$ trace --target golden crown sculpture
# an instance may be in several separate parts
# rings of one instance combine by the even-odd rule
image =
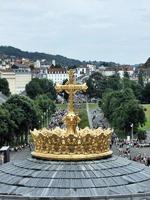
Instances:
[[[79,115],[75,114],[74,107],[74,96],[77,91],[86,91],[87,87],[86,84],[78,85],[75,81],[74,75],[74,71],[70,69],[69,73],[69,80],[65,85],[61,85],[57,84],[55,88],[58,92],[62,92],[64,90],[69,94],[68,105],[68,113],[64,116],[63,121],[67,127],[65,129],[61,129],[58,127],[54,129],[50,130],[45,128],[38,130],[31,131],[35,146],[35,150],[31,153],[33,157],[50,160],[84,160],[99,159],[105,157],[112,156],[112,151],[110,150],[111,132],[113,132],[109,129],[104,129],[100,128],[96,129],[85,128],[83,129],[77,130],[77,126],[80,120]]]

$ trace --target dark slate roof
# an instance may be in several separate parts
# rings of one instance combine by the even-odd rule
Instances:
[[[9,163],[5,164],[0,167],[0,195],[14,195],[28,197],[54,197],[56,198],[61,197],[65,198],[66,197],[90,197],[90,199],[97,197],[113,195],[131,195],[141,193],[146,193],[150,192],[150,168],[138,163],[121,157],[114,156],[107,159],[100,160],[86,161],[73,162],[55,161],[46,161],[38,160],[30,158],[22,161],[13,161]]]

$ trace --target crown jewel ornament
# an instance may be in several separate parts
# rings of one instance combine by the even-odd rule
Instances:
[[[64,85],[56,84],[55,88],[58,93],[63,91],[67,92],[69,96],[68,103],[68,113],[64,116],[63,121],[67,128],[63,129],[58,127],[51,130],[44,128],[40,130],[35,129],[31,132],[35,146],[35,150],[31,153],[33,157],[49,160],[64,160],[69,161],[73,160],[74,161],[83,160],[102,159],[100,158],[108,157],[112,155],[112,151],[110,149],[111,133],[112,133],[111,129],[104,129],[100,128],[96,129],[85,128],[83,129],[77,130],[77,126],[80,121],[79,116],[75,113],[74,106],[74,97],[76,92],[81,91],[87,91],[87,85],[85,84],[80,85],[75,82],[75,73],[72,69],[68,71],[69,78],[68,82]]]

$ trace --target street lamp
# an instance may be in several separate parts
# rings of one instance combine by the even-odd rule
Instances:
[[[43,112],[43,127],[45,127],[46,123],[46,112]]]
[[[48,113],[48,109],[46,110],[47,120],[47,129],[48,127],[49,120]]]
[[[44,117],[45,116],[41,115],[42,120],[41,121],[42,129],[44,126]]]
[[[130,125],[131,129],[131,140],[133,140],[133,123]]]

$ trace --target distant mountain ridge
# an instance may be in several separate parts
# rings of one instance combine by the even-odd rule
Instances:
[[[38,60],[47,59],[45,60],[49,63],[47,64],[51,64],[52,60],[54,60],[57,62],[55,63],[65,67],[78,66],[82,65],[91,64],[96,65],[97,67],[101,66],[110,67],[116,67],[121,65],[118,63],[113,62],[99,61],[82,61],[75,59],[68,58],[64,56],[60,55],[54,55],[45,53],[35,52],[22,51],[21,49],[10,46],[0,46],[0,56],[4,56],[4,55],[9,57],[14,56],[17,58],[26,58],[30,59],[34,61]]]
[[[17,48],[10,46],[0,46],[0,55],[4,55],[9,56],[9,57],[14,56],[18,58],[27,58],[32,60],[35,61],[39,59],[41,60],[42,59],[46,59],[50,64],[53,59],[56,61],[56,64],[59,64],[63,66],[72,66],[77,65],[77,66],[82,64],[82,62],[78,60],[74,59],[72,59],[59,55],[55,55],[44,53],[37,52],[33,52],[23,51]]]

